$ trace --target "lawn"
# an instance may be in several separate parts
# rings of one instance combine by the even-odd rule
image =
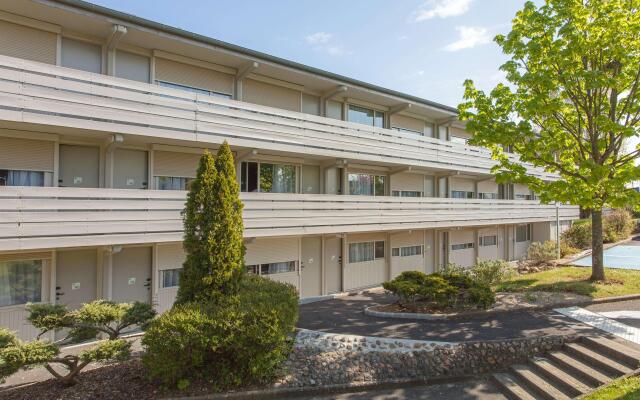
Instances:
[[[546,271],[518,276],[497,286],[496,291],[503,291],[517,292],[538,291],[569,292],[589,296],[593,298],[599,298],[640,293],[640,270],[605,269],[607,281],[594,283],[589,281],[591,269],[587,267],[562,267]]]
[[[640,377],[638,376],[631,377],[617,380],[611,384],[587,396],[582,400],[635,400],[640,399]]]

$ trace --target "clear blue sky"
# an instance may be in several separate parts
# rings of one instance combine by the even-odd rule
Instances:
[[[505,59],[497,45],[492,40],[496,33],[508,33],[514,13],[524,5],[524,0],[327,0],[321,1],[299,0],[136,0],[90,0],[97,4],[249,48],[453,106],[461,102],[462,84],[466,78],[472,78],[481,88],[488,89],[503,78],[498,68]]]

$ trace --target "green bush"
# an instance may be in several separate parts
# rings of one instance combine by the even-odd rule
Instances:
[[[561,256],[564,257],[570,256],[576,254],[581,251],[580,250],[580,249],[570,246],[565,240],[561,240]]]
[[[431,303],[435,303],[442,308],[474,308],[478,307],[487,308],[496,302],[489,285],[477,282],[468,273],[454,272],[450,269],[445,274],[440,273],[428,275],[417,271],[404,272],[394,279],[383,284],[384,288],[398,297],[399,304],[415,306],[418,301]]]
[[[556,242],[550,240],[543,242],[532,242],[529,246],[527,250],[526,259],[538,263],[542,263],[550,261],[556,259],[557,255]]]
[[[591,223],[584,223],[576,224],[574,223],[573,225],[564,231],[561,235],[561,240],[565,242],[567,246],[579,249],[585,249],[591,247]]]
[[[622,209],[618,209],[606,214],[603,220],[603,242],[610,243],[619,241],[625,239],[631,235],[634,229],[633,220],[629,211]]]
[[[514,268],[507,262],[503,260],[478,260],[476,264],[471,268],[470,273],[472,278],[476,283],[487,286],[495,285],[511,278],[514,274]]]
[[[287,358],[290,350],[289,335],[294,329],[298,314],[298,295],[293,286],[254,276],[247,276],[241,280],[238,296],[231,296],[206,303],[187,303],[176,306],[152,322],[142,341],[146,351],[143,362],[150,376],[167,386],[185,387],[192,379],[203,378],[219,388],[223,388],[267,382],[276,375],[278,365]]]

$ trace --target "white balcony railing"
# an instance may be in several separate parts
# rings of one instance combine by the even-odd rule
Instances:
[[[369,162],[382,162],[388,164],[423,167],[436,170],[451,170],[474,174],[488,174],[495,163],[485,149],[374,127],[237,101],[224,99],[107,76],[4,56],[0,56],[0,121],[19,122],[80,129],[87,134],[107,132],[181,140],[206,144],[218,144],[225,140],[236,146]],[[529,167],[531,174],[548,179],[555,178],[539,168]]]
[[[136,243],[151,243],[183,240],[181,213],[187,192],[114,189],[0,187],[0,251],[22,250]],[[243,193],[245,237],[257,237],[441,228],[548,221],[555,221],[556,210],[554,205],[542,205],[535,201],[432,198],[411,198],[286,194]],[[562,220],[578,218],[578,207],[562,205],[558,211]]]

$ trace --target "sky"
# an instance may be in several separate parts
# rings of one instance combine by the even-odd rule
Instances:
[[[462,100],[464,79],[473,79],[478,87],[488,90],[505,78],[498,68],[506,59],[492,39],[497,33],[508,33],[514,14],[524,6],[524,0],[327,0],[320,1],[296,0],[89,0],[97,4],[255,50],[452,106],[457,106]]]

